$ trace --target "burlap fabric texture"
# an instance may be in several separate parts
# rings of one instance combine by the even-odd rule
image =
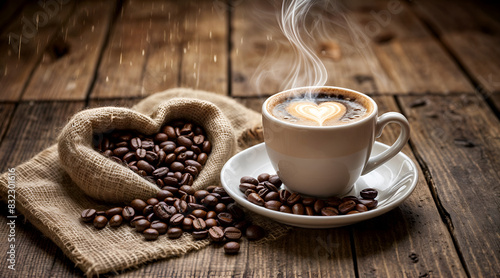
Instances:
[[[195,182],[195,187],[200,188],[217,183],[221,167],[230,156],[242,149],[259,141],[260,127],[260,115],[227,97],[205,92],[179,88],[155,94],[143,100],[131,109],[109,107],[85,110],[75,115],[60,133],[58,144],[50,147],[23,164],[15,167],[16,208],[43,233],[59,246],[68,257],[88,275],[92,275],[131,268],[154,260],[182,255],[191,250],[195,250],[208,246],[209,240],[195,241],[187,232],[179,239],[171,240],[164,236],[153,242],[145,241],[142,235],[134,232],[127,224],[117,228],[107,227],[99,231],[92,226],[82,223],[79,218],[81,211],[87,208],[106,209],[111,207],[109,202],[127,202],[136,197],[147,198],[153,196],[158,189],[126,168],[104,157],[92,149],[92,134],[113,129],[133,129],[146,134],[156,132],[163,123],[175,118],[183,118],[192,120],[204,127],[214,145],[206,165]],[[249,213],[252,221],[265,227],[270,233],[266,240],[276,239],[287,232],[287,227]],[[8,188],[8,176],[5,172],[0,178],[0,195],[5,201]]]

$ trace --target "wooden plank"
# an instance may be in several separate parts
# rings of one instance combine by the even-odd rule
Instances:
[[[228,37],[228,27],[227,12],[223,10],[219,11],[213,1],[197,1],[191,0],[186,6],[185,17],[181,25],[184,30],[182,45],[182,58],[180,86],[211,91],[226,95],[228,87],[227,69],[228,49],[227,51]]]
[[[309,277],[313,276],[326,277],[355,277],[349,238],[349,228],[315,230],[311,229],[302,229],[296,228],[288,235],[270,243],[258,244],[243,239],[240,241],[241,247],[239,255],[233,256],[225,255],[222,249],[222,245],[212,245],[196,252],[191,252],[180,258],[174,258],[146,265],[137,270],[124,273],[122,277],[253,277]]]
[[[13,167],[30,158],[40,151],[53,144],[60,130],[71,115],[83,108],[84,102],[54,102],[40,103],[24,102],[19,104],[15,112],[8,130],[0,147],[0,155],[2,159],[0,163],[0,172],[5,172],[7,168]],[[57,246],[38,232],[30,223],[25,221],[20,217],[16,223],[16,269],[15,276],[20,277],[46,277],[52,272],[62,274],[67,277],[83,274],[66,260]],[[6,233],[7,210],[2,209],[2,217],[0,217],[1,233]],[[0,276],[9,278],[11,274],[5,266],[0,271]],[[5,261],[8,254],[4,253],[0,256]],[[1,245],[6,246],[6,242]]]
[[[116,1],[89,1],[78,2],[75,11],[69,19],[66,25],[58,30],[56,37],[44,51],[41,62],[36,68],[23,96],[23,100],[84,100],[93,81],[98,62],[116,6]]]
[[[180,37],[179,22],[182,15],[178,6],[175,2],[153,1],[126,1],[115,25],[111,30],[112,34],[109,42],[106,48],[99,68],[96,83],[90,98],[107,98],[144,96],[161,89],[165,89],[177,86],[179,62],[177,45]]]
[[[403,110],[410,120],[413,132],[412,139],[416,149],[429,171],[428,179],[436,199],[442,206],[444,219],[449,221],[450,228],[470,275],[481,277],[491,277],[500,273],[500,248],[498,224],[500,220],[498,212],[498,196],[494,192],[500,181],[500,141],[498,135],[500,131],[500,123],[480,97],[473,95],[434,97],[400,97]]]
[[[20,14],[5,30],[0,37],[0,86],[3,90],[0,94],[0,101],[15,101],[19,99],[34,68],[38,63],[45,49],[49,44],[61,26],[73,11],[74,1],[58,6],[51,7],[50,15],[44,8],[33,1],[26,4]]]
[[[442,94],[457,93],[472,93],[474,89],[446,51],[432,38],[426,39],[409,39],[402,41],[397,40],[381,45],[376,46],[375,51],[381,63],[394,81],[400,88],[401,92],[422,94],[425,93],[438,93]]]
[[[21,0],[17,1],[2,1],[2,3],[0,3],[0,30],[3,30],[4,26],[5,28],[10,22],[22,8],[26,1],[24,0]]]
[[[393,276],[402,277],[425,277],[429,276],[446,277],[467,277],[453,244],[453,240],[448,231],[446,225],[442,222],[432,196],[420,167],[417,187],[410,197],[397,208],[388,213],[353,226],[357,263],[360,277],[389,277]],[[399,111],[393,98],[384,96],[374,98],[379,107],[380,114],[390,111]],[[399,133],[399,129],[389,125],[377,141],[389,144],[395,141]],[[403,150],[416,164],[418,162],[408,144]],[[412,128],[412,134],[418,133],[418,129]]]
[[[286,86],[287,76],[294,68],[292,61],[297,57],[277,24],[275,13],[280,11],[264,1],[243,1],[234,8],[233,20],[232,24],[233,34],[231,57],[232,63],[232,87],[234,96],[249,96],[268,95],[283,90]],[[326,27],[323,34],[315,34],[318,40],[314,41],[307,37],[307,41],[311,48],[324,64],[328,73],[327,85],[341,86],[359,90],[368,93],[375,93],[381,91],[398,91],[383,70],[371,48],[362,42],[354,40],[352,36],[361,27],[357,26],[352,29],[356,23],[348,16],[338,11],[321,11],[320,7],[314,7],[315,18],[323,18]],[[303,80],[298,85],[313,85],[314,75],[307,81]],[[304,77],[306,71],[305,68],[299,76]]]
[[[0,145],[2,141],[2,139],[3,139],[11,120],[13,114],[15,110],[15,104],[7,103],[1,103],[0,106],[0,119],[4,119],[0,122]]]

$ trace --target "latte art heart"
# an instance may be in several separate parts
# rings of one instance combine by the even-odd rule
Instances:
[[[287,109],[290,114],[291,115],[298,118],[307,119],[318,123],[319,126],[323,126],[324,122],[333,120],[337,120],[344,116],[346,112],[346,107],[342,103],[336,102],[324,102],[319,104],[319,105],[313,102],[307,102],[296,102],[289,105]]]

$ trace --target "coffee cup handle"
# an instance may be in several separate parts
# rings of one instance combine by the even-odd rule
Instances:
[[[379,154],[375,156],[369,158],[368,162],[365,165],[362,175],[364,175],[370,172],[386,162],[400,152],[405,145],[409,139],[410,133],[410,129],[408,120],[401,114],[396,112],[388,112],[378,117],[375,130],[375,134],[377,138],[380,137],[385,126],[390,123],[398,123],[401,127],[400,135],[396,141],[390,148]]]

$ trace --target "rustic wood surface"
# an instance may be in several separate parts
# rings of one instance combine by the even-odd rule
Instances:
[[[328,36],[317,36],[314,47],[329,73],[327,85],[348,87],[373,95],[381,112],[396,111],[403,113],[410,121],[412,134],[409,144],[402,151],[418,164],[419,178],[416,191],[397,208],[381,216],[350,226],[332,229],[310,229],[294,228],[287,236],[265,244],[256,244],[243,240],[239,256],[228,256],[216,245],[178,257],[150,263],[135,269],[102,275],[130,277],[483,277],[500,277],[500,201],[498,192],[500,181],[500,6],[491,0],[481,3],[420,0],[406,2],[385,0],[367,1],[346,1],[330,14],[320,9],[311,11],[330,19]],[[177,1],[88,0],[84,1],[62,1],[46,24],[39,18],[39,26],[31,30],[35,15],[51,6],[35,1],[11,1],[0,4],[0,119],[0,173],[19,164],[54,143],[59,132],[71,115],[85,108],[110,105],[130,107],[145,96],[167,89],[181,86],[211,91],[232,97],[249,108],[259,111],[266,97],[282,89],[295,54],[279,29],[274,12],[279,1]],[[80,277],[84,273],[56,246],[20,214],[16,226],[16,272],[9,270],[4,263],[0,269],[0,277]],[[0,225],[0,257],[5,262],[7,247],[7,205],[2,202]],[[390,144],[397,136],[397,129],[389,126],[378,141]],[[353,30],[362,31],[366,39],[359,46],[351,38]],[[344,27],[332,14],[349,21],[351,29]],[[14,39],[24,32],[29,36],[20,44]]]

